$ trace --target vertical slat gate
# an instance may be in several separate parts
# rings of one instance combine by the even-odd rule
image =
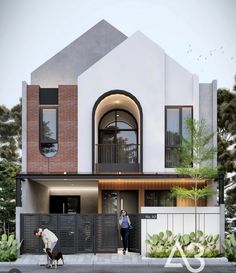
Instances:
[[[94,216],[92,215],[88,215],[78,214],[77,217],[77,228],[78,240],[77,238],[78,252],[81,253],[93,253],[94,251]]]
[[[56,246],[56,250],[61,250],[64,254],[81,253],[117,253],[117,215],[107,214],[72,214],[74,215],[66,214],[21,214],[21,239],[23,242],[21,249],[21,253],[25,253],[42,254],[43,245],[42,240],[34,236],[33,231],[37,228],[47,228],[55,233],[59,240]]]
[[[118,216],[114,215],[99,214],[94,216],[95,232],[95,237],[94,235],[95,243],[95,253],[116,253],[117,251],[117,217]]]
[[[57,234],[57,230],[58,220],[57,214],[40,214],[38,215],[39,219],[39,227],[43,229],[47,228],[53,232],[53,233]],[[42,250],[44,247],[42,240],[39,240],[40,244],[39,245],[39,253],[42,253]],[[57,244],[55,250],[58,250],[58,247]]]
[[[58,215],[58,231],[57,233],[59,241],[58,243],[58,247],[62,253],[67,254],[77,253],[76,252],[76,215],[62,214],[60,215]]]
[[[130,230],[129,234],[128,251],[131,252],[141,253],[141,218],[139,214],[131,214],[129,215],[133,228],[134,229]]]
[[[40,245],[40,240],[37,240],[39,239],[35,237],[33,233],[36,228],[38,228],[39,224],[39,219],[38,215],[32,214],[29,214],[25,215],[21,215],[21,241],[23,240],[22,246],[21,249],[21,253],[30,253],[37,254],[39,253]]]

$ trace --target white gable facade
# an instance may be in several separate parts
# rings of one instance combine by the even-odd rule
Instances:
[[[156,44],[140,32],[137,32],[119,45],[78,77],[78,134],[79,138],[78,145],[78,157],[84,159],[78,161],[78,169],[83,172],[91,172],[92,168],[91,164],[92,150],[91,142],[92,142],[92,110],[95,103],[100,96],[109,91],[116,90],[122,90],[130,93],[135,96],[141,105],[143,113],[143,172],[169,172],[175,169],[165,169],[165,106],[192,106],[194,118],[199,119],[199,86],[198,77],[186,70],[171,58]],[[95,144],[97,144],[97,137],[95,137]],[[122,104],[116,106],[122,108]]]

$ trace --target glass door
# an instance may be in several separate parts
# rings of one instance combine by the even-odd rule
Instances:
[[[103,208],[102,212],[104,213],[117,214],[119,215],[122,209],[126,210],[129,214],[133,214],[138,213],[138,191],[136,190],[116,191],[118,190],[111,191],[113,190],[105,190],[103,191],[102,192],[102,208]]]

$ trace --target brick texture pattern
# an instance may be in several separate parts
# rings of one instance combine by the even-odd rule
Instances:
[[[78,147],[77,124],[77,86],[71,85],[63,85],[59,86],[58,97],[59,95],[58,116],[58,149],[57,153],[54,157],[48,158],[42,155],[39,148],[39,122],[40,112],[39,97],[39,86],[33,85],[29,85],[27,88],[27,173],[61,173],[65,172],[72,173],[77,173],[77,160],[78,156],[77,147]]]

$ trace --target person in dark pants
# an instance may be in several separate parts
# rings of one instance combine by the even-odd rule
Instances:
[[[119,221],[120,227],[121,227],[120,231],[121,237],[122,235],[123,249],[123,255],[127,254],[126,253],[126,250],[128,245],[129,233],[129,227],[131,224],[130,218],[129,217],[126,210],[121,210]]]

